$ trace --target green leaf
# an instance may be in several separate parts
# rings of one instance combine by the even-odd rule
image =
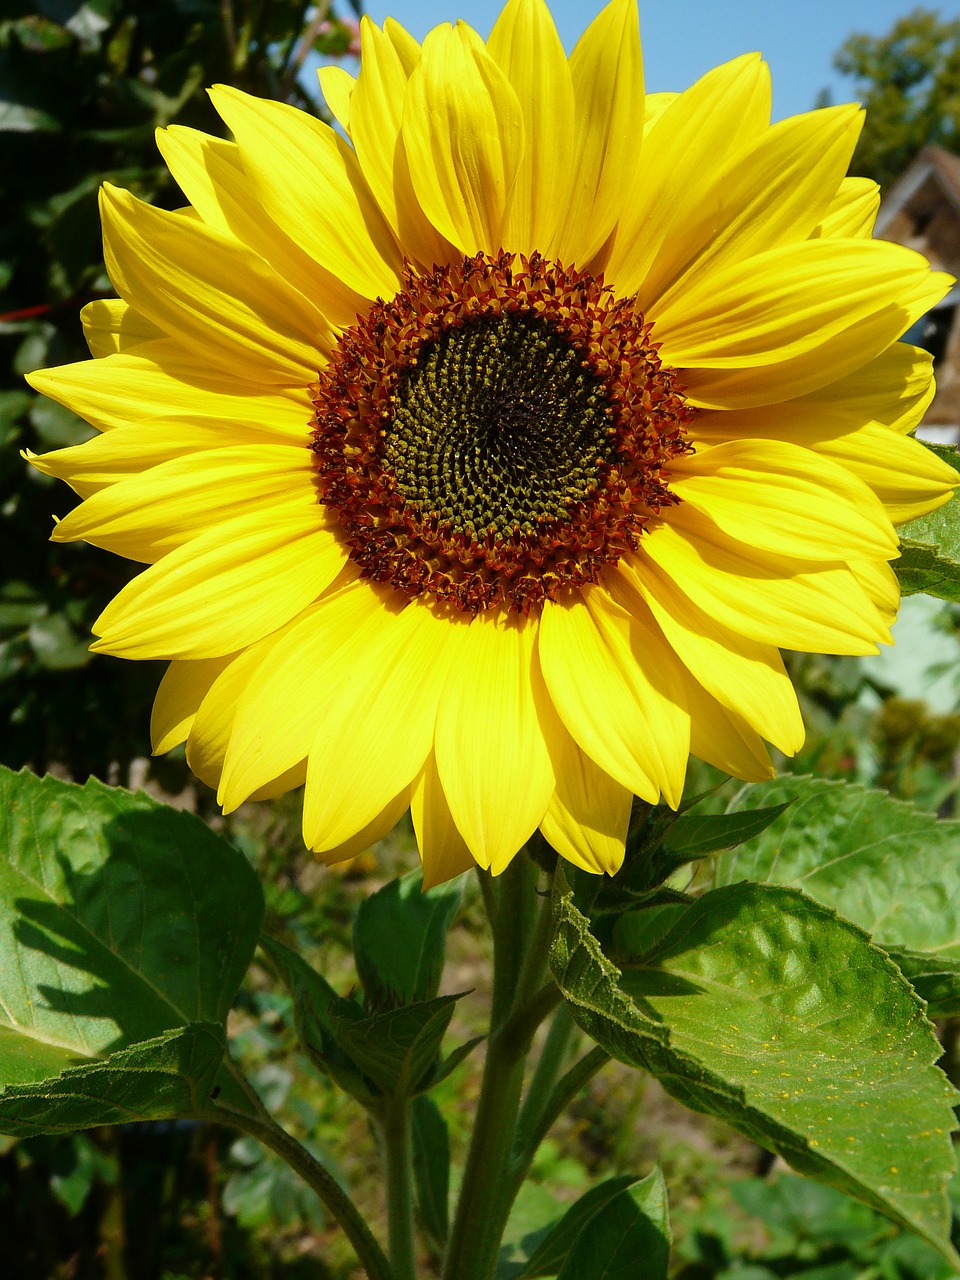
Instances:
[[[344,1023],[363,1016],[360,1010],[352,1001],[344,1000],[304,958],[274,938],[262,934],[260,944],[293,1000],[295,1023],[300,1044],[314,1065],[343,1089],[365,1105],[370,1105],[376,1096],[359,1067],[345,1051],[339,1041],[335,1030]]]
[[[7,100],[0,100],[0,132],[59,132],[62,128],[61,123],[53,116],[42,109]]]
[[[204,1115],[224,1053],[226,1032],[220,1023],[196,1022],[122,1049],[97,1062],[68,1068],[58,1076],[30,1084],[12,1084],[0,1091],[0,1131],[21,1137],[44,1133],[63,1133],[109,1124]]]
[[[413,1094],[447,1072],[447,1065],[437,1063],[442,1040],[459,994],[407,1005],[383,1013],[367,1015],[356,1002],[342,998],[304,959],[276,940],[263,935],[260,942],[292,997],[299,1040],[315,1065],[366,1106],[375,1106],[380,1095]]]
[[[639,1179],[631,1175],[622,1175],[607,1180],[584,1193],[567,1211],[540,1243],[521,1270],[516,1275],[515,1280],[534,1280],[538,1277],[557,1275],[576,1239],[586,1225],[614,1199],[637,1183]]]
[[[885,950],[927,1005],[927,1015],[932,1018],[940,1018],[960,1014],[960,960],[942,955],[912,951],[908,949],[888,946]]]
[[[954,1165],[951,1141],[953,1088],[933,1065],[941,1052],[918,998],[883,952],[872,945],[861,930],[793,889],[745,884],[716,890],[691,905],[637,969],[625,975],[603,955],[586,919],[576,908],[561,871],[554,891],[555,929],[550,966],[577,1022],[609,1053],[656,1076],[666,1090],[690,1107],[719,1117],[805,1173],[853,1195],[924,1237],[955,1265],[960,1262],[950,1243],[946,1183]]]
[[[960,601],[960,497],[955,493],[949,501],[936,510],[907,523],[900,528],[901,557],[893,563],[903,595],[921,592],[956,602]],[[960,471],[960,456],[955,448],[922,442],[951,466]]]
[[[665,850],[689,861],[718,851],[732,849],[760,833],[778,818],[791,802],[784,803],[766,808],[754,809],[724,814],[682,815],[672,824],[665,841]]]
[[[942,821],[884,793],[855,785],[811,777],[786,777],[749,788],[731,803],[773,803],[793,799],[793,806],[762,834],[720,858],[716,868],[717,883],[726,884],[745,878],[797,887],[873,934],[874,941],[890,951],[931,1004],[932,1017],[960,1010],[960,820]]]
[[[666,1190],[660,1169],[656,1169],[646,1179],[622,1191],[590,1217],[578,1235],[558,1274],[558,1280],[632,1280],[639,1275],[645,1280],[667,1280],[671,1238],[668,1219]]]
[[[437,994],[444,961],[446,933],[460,905],[462,887],[459,881],[453,881],[423,892],[421,873],[415,872],[393,880],[362,902],[354,923],[353,944],[358,972],[371,1006],[376,1009],[390,1008],[397,1004],[431,1000]]]
[[[56,613],[39,618],[29,625],[28,638],[41,667],[55,671],[75,669],[87,665],[92,657],[89,648],[89,636],[79,637],[63,613]]]
[[[449,1183],[450,1161],[449,1139],[447,1125],[436,1103],[425,1094],[414,1099],[412,1111],[413,1164],[417,1197],[417,1207],[422,1225],[439,1252],[443,1250],[449,1234]]]
[[[40,1084],[79,1064],[155,1038],[190,1023],[223,1023],[252,955],[263,910],[259,881],[245,858],[195,817],[91,779],[84,787],[0,768],[0,845],[7,853],[0,865],[0,1048],[0,1084]]]
[[[432,1070],[437,1062],[443,1038],[459,995],[451,995],[350,1021],[344,1020],[334,1027],[337,1041],[369,1078],[387,1095],[412,1094],[434,1081]]]

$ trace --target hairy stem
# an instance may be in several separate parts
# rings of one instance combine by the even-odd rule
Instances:
[[[396,1280],[416,1280],[414,1237],[412,1138],[412,1100],[406,1096],[400,1096],[386,1103],[379,1118],[386,1187],[390,1263]]]
[[[324,1206],[345,1232],[370,1280],[393,1280],[393,1273],[385,1255],[359,1211],[334,1178],[308,1151],[265,1114],[262,1118],[230,1109],[219,1108],[214,1104],[208,1108],[208,1118],[217,1119],[244,1131],[281,1157],[314,1191]]]
[[[550,931],[549,898],[537,900],[538,869],[525,853],[520,853],[497,881],[480,872],[483,894],[494,938],[494,973],[490,1031],[480,1095],[464,1175],[443,1272],[444,1280],[489,1280],[493,1276],[502,1235],[515,1196],[505,1193],[523,1087],[525,1064],[534,1033],[555,1002],[555,987],[545,982]]]

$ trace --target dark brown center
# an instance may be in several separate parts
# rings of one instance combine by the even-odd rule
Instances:
[[[565,588],[596,582],[602,569],[636,547],[648,517],[677,500],[666,488],[666,464],[687,448],[685,428],[693,414],[678,391],[674,371],[661,365],[648,326],[630,299],[619,299],[598,279],[539,258],[502,253],[495,258],[481,254],[423,277],[408,269],[405,288],[387,303],[378,299],[365,319],[342,335],[333,359],[312,389],[315,408],[313,441],[320,501],[336,512],[351,555],[366,576],[414,595],[426,593],[470,613],[499,605],[526,615]]]

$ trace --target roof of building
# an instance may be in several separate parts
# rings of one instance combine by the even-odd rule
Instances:
[[[960,212],[960,157],[936,145],[929,145],[923,149],[893,185],[884,197],[878,217],[875,234],[882,236],[884,229],[929,179],[933,179],[946,197]]]

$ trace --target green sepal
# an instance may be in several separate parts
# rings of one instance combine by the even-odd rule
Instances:
[[[714,788],[692,799],[679,814],[665,805],[652,807],[641,803],[636,805],[635,821],[628,836],[623,865],[615,876],[595,886],[590,908],[595,912],[613,914],[630,909],[666,892],[662,887],[672,874],[688,862],[734,847],[756,835],[777,819],[789,803],[735,814],[697,815],[688,811],[718,788]],[[578,896],[578,906],[585,905]]]
[[[415,1098],[412,1105],[412,1125],[413,1165],[417,1198],[417,1208],[421,1224],[438,1254],[443,1252],[449,1233],[449,1190],[450,1156],[448,1127],[437,1105],[432,1098],[424,1094]]]
[[[943,821],[885,793],[856,785],[808,776],[788,776],[748,789],[748,802],[794,800],[794,805],[765,831],[719,859],[715,872],[718,885],[745,879],[796,887],[871,933],[873,941],[888,951],[922,996],[930,1002],[930,1017],[960,1012],[960,820]]]
[[[574,905],[561,868],[555,886],[551,969],[576,1021],[612,1056],[654,1074],[667,1091],[693,1109],[717,1116],[805,1173],[860,1199],[926,1239],[952,1263],[960,1263],[950,1243],[946,1183],[955,1165],[951,1143],[955,1091],[934,1064],[941,1051],[916,994],[882,950],[872,945],[863,931],[794,890],[745,884],[713,891],[692,904],[627,975],[603,954],[584,917]]]
[[[679,816],[669,829],[664,844],[664,851],[673,855],[679,864],[734,848],[764,831],[791,805],[792,799],[783,803],[765,808],[752,809],[723,814],[686,814]]]
[[[657,1167],[648,1177],[621,1191],[595,1212],[578,1233],[557,1276],[557,1280],[609,1280],[618,1275],[639,1275],[645,1280],[666,1280],[669,1264],[671,1237],[668,1217],[666,1188],[661,1171]]]
[[[65,1133],[104,1125],[173,1118],[204,1118],[208,1103],[215,1094],[215,1081],[225,1052],[225,1031],[220,1023],[196,1022],[116,1051],[104,1059],[66,1068],[59,1075],[35,1083],[7,1085],[0,1093],[0,1131],[17,1137]]]
[[[893,564],[903,595],[921,592],[947,600],[960,602],[960,497],[955,493],[944,505],[899,527],[901,555]],[[924,445],[950,466],[960,472],[960,455],[955,447],[938,445],[923,440]]]
[[[459,881],[452,881],[426,891],[422,890],[422,874],[418,871],[392,880],[361,903],[353,926],[353,945],[357,969],[370,1011],[385,1011],[400,1005],[431,1000],[436,996],[444,964],[446,934],[460,905],[463,887]]]

